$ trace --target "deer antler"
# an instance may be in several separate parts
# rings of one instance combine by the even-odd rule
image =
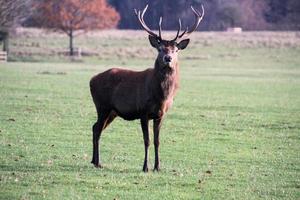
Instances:
[[[135,8],[135,13],[143,29],[147,32],[152,36],[156,37],[157,39],[162,40],[161,33],[162,28],[161,27],[162,21],[162,17],[160,17],[159,26],[159,35],[158,35],[152,31],[151,30],[146,24],[144,21],[144,15],[148,8],[148,3],[142,12],[139,10],[138,12]]]
[[[181,20],[179,17],[178,24],[179,22],[179,27],[177,31],[176,37],[172,40],[170,41],[174,42],[178,39],[180,31],[181,31]],[[185,32],[184,31],[184,33],[185,33]]]
[[[201,5],[202,9],[202,13],[201,13],[195,9],[194,9],[192,5],[191,8],[196,18],[195,22],[191,29],[192,30],[188,30],[188,26],[180,35],[182,24],[181,25],[181,20],[179,17],[178,24],[179,22],[179,27],[177,31],[176,37],[172,40],[170,41],[175,42],[179,37],[179,39],[183,37],[183,36],[187,36],[189,35],[196,30],[203,18],[204,14],[204,9],[203,5]],[[159,27],[159,35],[158,35],[152,31],[151,30],[146,24],[144,21],[144,15],[146,12],[148,8],[148,3],[145,8],[144,8],[142,12],[139,10],[138,12],[135,8],[135,13],[143,29],[147,32],[152,36],[156,37],[157,39],[162,40],[162,36],[161,35],[162,29],[161,27],[163,18],[161,17],[160,16]]]
[[[161,27],[162,23],[162,19],[164,18],[160,17],[159,26],[159,38],[162,39],[161,35],[162,29]]]
[[[176,37],[171,41],[176,41],[179,37],[179,39],[183,37],[183,36],[187,36],[189,35],[196,30],[203,18],[204,14],[204,9],[203,5],[201,5],[202,9],[202,13],[200,15],[199,11],[198,11],[191,6],[191,8],[193,12],[194,13],[196,18],[195,22],[190,31],[189,32],[188,27],[185,29],[183,33],[179,35],[179,34],[181,30],[181,21],[179,18],[179,29],[178,29]]]

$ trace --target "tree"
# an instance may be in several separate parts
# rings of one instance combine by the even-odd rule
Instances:
[[[241,11],[243,15],[243,20],[242,25],[245,30],[265,30],[270,28],[270,24],[268,24],[265,18],[265,13],[268,8],[268,4],[267,4],[266,0],[256,1],[258,0],[241,0],[239,6]]]
[[[287,7],[287,17],[285,22],[282,23],[286,23],[290,26],[287,28],[295,30],[300,30],[300,1],[298,0],[288,0]]]
[[[269,4],[269,9],[266,11],[265,16],[266,20],[271,23],[276,23],[283,19],[287,14],[287,1],[277,0],[267,0],[268,6]]]
[[[108,5],[105,0],[43,0],[41,1],[37,1],[36,6],[37,13],[35,19],[39,22],[40,26],[51,29],[55,31],[63,32],[67,34],[69,38],[69,45],[70,55],[73,56],[74,54],[73,41],[74,37],[81,31],[87,31],[93,29],[102,29],[116,27],[120,18],[118,13],[115,10],[115,9]]]
[[[284,1],[276,0],[268,0],[269,9],[265,12],[265,16],[268,22],[272,23],[275,29],[290,30],[300,30],[300,20],[299,22],[300,14],[300,1],[298,0],[288,0]]]
[[[30,11],[25,8],[28,8],[28,4],[30,3],[30,0],[1,0],[0,5],[0,42],[4,42],[3,49],[3,50],[8,52],[9,48],[8,39],[9,33],[18,23],[22,21],[29,12]]]
[[[242,19],[242,15],[239,9],[235,6],[227,6],[223,8],[218,10],[216,14],[217,14],[217,18],[219,19],[216,23],[217,28],[221,29],[222,30],[226,30],[226,28],[233,27],[241,26]]]

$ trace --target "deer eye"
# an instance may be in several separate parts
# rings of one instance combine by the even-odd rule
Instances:
[[[160,46],[158,49],[159,52],[163,51],[163,46]]]

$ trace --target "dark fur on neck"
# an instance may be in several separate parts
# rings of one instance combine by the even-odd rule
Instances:
[[[176,67],[165,66],[159,65],[158,61],[156,61],[154,71],[154,79],[156,79],[156,84],[153,89],[160,92],[156,93],[159,95],[155,98],[157,98],[161,100],[165,100],[169,98],[173,98],[177,89],[178,81],[178,69],[177,62],[175,66]]]

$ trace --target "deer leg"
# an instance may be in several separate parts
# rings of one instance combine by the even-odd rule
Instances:
[[[149,137],[149,131],[148,129],[149,121],[147,117],[145,117],[141,119],[141,125],[143,133],[144,145],[145,151],[145,155],[143,169],[144,172],[148,172],[148,152],[150,140]]]
[[[117,117],[117,115],[113,110],[109,115],[107,119],[104,127],[103,130],[108,127],[111,122]]]
[[[102,168],[100,161],[99,154],[99,142],[101,134],[104,129],[108,116],[108,114],[106,113],[100,113],[102,114],[98,117],[98,121],[93,125],[93,157],[91,163],[95,165],[94,166],[98,168]]]
[[[154,172],[155,171],[159,171],[160,169],[159,151],[159,134],[162,122],[162,118],[158,119],[153,120],[154,139],[155,156]]]

